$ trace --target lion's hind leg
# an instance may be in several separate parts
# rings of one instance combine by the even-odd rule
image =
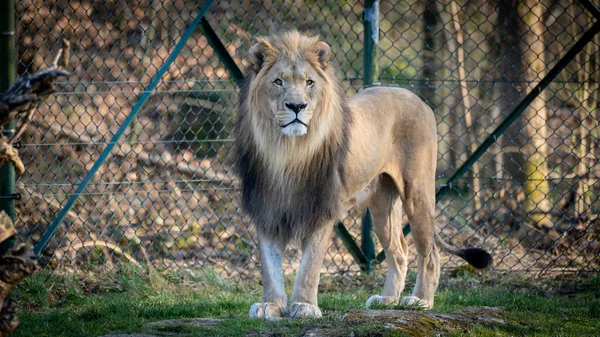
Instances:
[[[374,230],[384,250],[388,266],[388,271],[383,291],[381,295],[374,295],[370,297],[366,303],[367,309],[374,304],[380,304],[384,305],[397,304],[400,295],[404,289],[407,270],[408,256],[408,247],[402,232],[402,204],[395,186],[393,184],[388,177],[384,177],[381,181],[381,185],[372,199],[370,205],[371,212],[373,216]]]
[[[434,178],[429,179],[416,179],[412,181],[406,181],[405,189],[406,193],[403,199],[404,209],[407,214],[417,253],[417,279],[412,295],[407,297],[403,298],[400,304],[408,306],[415,306],[425,309],[432,309],[434,302],[434,296],[439,283],[440,271],[440,255],[434,241],[434,234],[435,226],[434,222],[435,212],[435,193]]]

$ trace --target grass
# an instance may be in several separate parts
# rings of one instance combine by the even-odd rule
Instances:
[[[337,336],[424,336],[432,335],[467,336],[595,336],[600,330],[600,278],[551,280],[537,281],[518,276],[476,275],[463,272],[444,277],[436,298],[436,312],[451,314],[469,307],[497,307],[503,310],[497,315],[508,324],[443,324],[424,316],[401,329],[386,328],[380,320],[357,315],[355,310],[363,309],[366,299],[379,291],[383,280],[382,276],[336,277],[323,278],[318,302],[325,315],[322,319],[300,320],[285,319],[274,322],[248,319],[249,306],[260,298],[262,289],[257,282],[233,280],[221,277],[210,270],[182,270],[147,273],[133,267],[124,267],[117,271],[106,273],[53,274],[40,272],[20,285],[12,295],[18,302],[21,325],[12,336],[98,336],[111,333],[144,333],[161,336],[299,336],[315,329],[321,329],[318,335]],[[172,319],[198,317],[222,319],[215,328],[179,325],[148,326],[149,322]],[[411,275],[407,286],[413,286],[415,275]],[[291,278],[286,285],[291,289]]]

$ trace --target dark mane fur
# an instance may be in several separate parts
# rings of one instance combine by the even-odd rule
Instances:
[[[256,75],[249,69],[239,95],[238,118],[234,128],[236,135],[234,148],[236,170],[241,180],[242,208],[252,219],[258,231],[271,238],[285,243],[292,239],[300,239],[320,226],[330,225],[341,215],[342,207],[340,198],[344,192],[344,168],[348,145],[348,126],[351,121],[351,113],[346,103],[346,97],[337,77],[331,78],[336,87],[335,94],[341,103],[341,111],[334,112],[342,114],[345,127],[342,127],[341,139],[325,142],[310,160],[310,164],[286,178],[295,183],[283,184],[274,179],[265,158],[258,150],[252,129],[248,98],[250,85]],[[336,74],[333,69],[329,74]]]

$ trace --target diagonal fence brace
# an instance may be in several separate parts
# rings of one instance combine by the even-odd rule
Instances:
[[[206,37],[209,44],[212,47],[216,54],[227,70],[232,78],[238,86],[242,85],[244,79],[244,75],[228,52],[227,50],[209,23],[206,19],[201,18],[199,27],[203,35]]]
[[[596,19],[600,21],[600,9],[590,0],[580,0],[580,3],[581,1],[583,7],[591,13]]]
[[[38,257],[67,214],[86,187],[91,179],[111,152],[116,144],[154,90],[164,74],[168,69],[182,49],[206,13],[213,0],[206,0],[195,18],[185,32],[173,50],[147,87],[143,92],[130,113],[123,122],[120,127],[108,143],[106,147],[102,152],[99,157],[78,186],[58,215],[44,234],[44,235],[34,248],[34,254]]]

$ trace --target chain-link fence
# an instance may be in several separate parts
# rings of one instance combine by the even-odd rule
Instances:
[[[600,200],[599,128],[600,36],[596,35],[465,175],[450,186],[446,181],[521,100],[598,20],[592,3],[567,0],[551,1],[484,1],[424,0],[420,1],[382,1],[379,5],[379,82],[407,87],[420,95],[434,109],[438,122],[439,139],[438,186],[449,186],[452,193],[439,202],[438,224],[445,238],[458,245],[481,246],[493,252],[497,271],[598,271],[600,266]],[[211,266],[226,275],[249,276],[258,271],[258,251],[252,226],[239,210],[239,184],[231,169],[232,127],[236,112],[237,85],[206,37],[206,26],[193,34],[130,127],[69,212],[44,253],[50,266],[111,265],[123,257],[156,267],[187,266]],[[199,2],[188,0],[79,0],[29,1],[17,2],[18,74],[32,73],[50,64],[63,36],[70,38],[72,49],[69,80],[59,83],[60,91],[41,106],[23,140],[21,152],[28,171],[17,182],[17,215],[21,241],[37,242],[99,156],[199,10]],[[204,17],[240,69],[248,67],[246,56],[253,37],[291,28],[319,36],[331,46],[349,96],[362,88],[364,63],[363,3],[351,1],[216,1]],[[357,271],[358,266],[339,238],[335,237],[326,259],[327,272]],[[360,214],[352,211],[343,222],[360,241]],[[287,272],[294,270],[298,262],[296,250],[288,250]],[[461,262],[452,258],[443,265],[449,267]]]

